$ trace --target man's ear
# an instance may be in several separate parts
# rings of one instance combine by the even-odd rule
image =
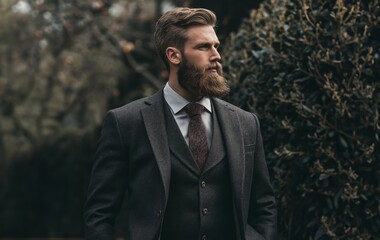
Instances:
[[[181,52],[176,48],[172,47],[168,47],[166,50],[166,56],[169,62],[170,63],[176,65],[180,64],[182,60]]]

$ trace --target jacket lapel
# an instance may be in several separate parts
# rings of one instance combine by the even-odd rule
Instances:
[[[167,201],[169,192],[171,164],[170,166],[170,155],[166,130],[163,103],[164,105],[163,92],[162,90],[145,100],[147,107],[142,109],[141,111],[143,119],[151,146],[156,160],[160,171],[165,192],[166,200]]]
[[[169,104],[165,103],[166,121],[168,141],[170,150],[178,159],[180,161],[191,171],[198,176],[199,174],[199,169],[196,163],[193,158],[189,148],[186,142],[183,137],[181,132],[170,110]]]
[[[225,144],[226,151],[228,158],[231,178],[233,191],[234,195],[234,200],[236,207],[238,217],[241,221],[243,218],[242,212],[243,200],[243,188],[244,182],[245,166],[243,144],[243,135],[240,127],[240,123],[236,113],[227,103],[217,99],[212,99],[215,107],[215,111],[217,115]]]
[[[220,163],[225,157],[226,149],[225,151],[223,139],[220,127],[218,122],[218,118],[216,115],[215,110],[213,110],[213,114],[212,121],[213,121],[212,128],[213,128],[212,133],[212,137],[209,154],[208,155],[207,160],[204,167],[203,174],[210,170]],[[215,109],[214,105],[212,109]]]
[[[243,191],[245,167],[243,144],[243,137],[240,126],[239,120],[236,113],[227,103],[217,99],[213,99],[213,103],[215,108],[215,112],[219,121],[220,127],[226,147],[226,153],[228,157],[231,179],[237,213],[238,217],[241,221],[243,218],[242,213]],[[162,90],[145,100],[147,107],[142,109],[141,112],[149,140],[160,171],[165,191],[166,200],[168,199],[170,180],[171,165],[170,162],[170,152],[168,142],[165,119],[163,92]]]

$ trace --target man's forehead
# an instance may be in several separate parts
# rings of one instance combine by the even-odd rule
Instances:
[[[213,27],[209,25],[204,26],[204,25],[200,26],[193,26],[187,29],[187,40],[193,42],[218,42],[219,44],[219,41],[217,36]]]

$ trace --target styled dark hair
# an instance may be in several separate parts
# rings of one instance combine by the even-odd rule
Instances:
[[[185,8],[179,7],[171,10],[162,15],[158,20],[155,27],[154,39],[157,51],[159,55],[164,62],[169,71],[169,63],[166,57],[166,49],[171,46],[177,48],[181,51],[183,51],[184,44],[187,39],[187,28],[192,26],[209,25],[215,28],[217,19],[215,14],[211,11],[207,9],[201,8]]]

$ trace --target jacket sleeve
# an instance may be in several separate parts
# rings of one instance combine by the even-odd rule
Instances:
[[[254,156],[254,165],[252,183],[251,196],[248,217],[248,224],[246,230],[246,240],[256,240],[260,239],[271,240],[277,239],[277,213],[274,193],[271,185],[267,166],[265,158],[262,139],[259,122],[256,116],[253,114],[256,125],[257,132],[256,137],[256,144]]]
[[[121,206],[124,193],[126,189],[128,168],[127,150],[120,133],[119,125],[115,113],[109,111],[104,121],[94,160],[87,196],[87,200],[84,207],[85,235],[86,239],[100,239],[104,240],[111,239],[115,239],[115,229],[114,231],[115,220]]]

